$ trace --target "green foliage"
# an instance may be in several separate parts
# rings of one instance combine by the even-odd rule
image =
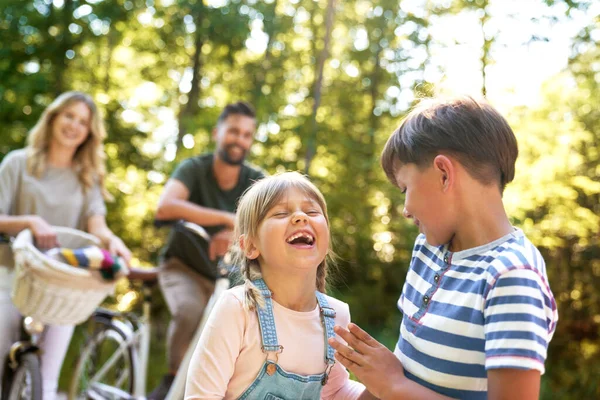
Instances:
[[[0,156],[24,145],[27,131],[58,92],[73,89],[91,92],[103,111],[109,135],[105,147],[108,157],[108,186],[116,200],[109,204],[108,224],[134,250],[136,264],[154,265],[166,235],[151,225],[164,182],[181,159],[212,149],[211,132],[220,109],[229,102],[244,98],[256,106],[260,126],[251,160],[271,173],[284,170],[304,170],[309,138],[314,139],[315,155],[308,172],[327,197],[335,245],[340,261],[331,286],[336,294],[349,303],[354,320],[392,348],[397,340],[400,315],[395,306],[406,276],[416,229],[402,217],[402,195],[387,182],[379,164],[379,154],[388,136],[416,99],[436,92],[426,77],[432,40],[428,30],[431,16],[472,11],[484,16],[482,24],[495,18],[482,8],[492,1],[429,2],[431,7],[420,15],[404,11],[399,1],[381,0],[375,3],[363,0],[338,1],[329,57],[324,68],[321,103],[316,115],[317,133],[314,137],[312,118],[317,60],[323,46],[327,0],[222,1],[204,0],[120,0],[88,1],[5,0],[0,3]],[[516,178],[504,197],[512,219],[542,250],[560,314],[558,329],[550,346],[542,399],[600,398],[600,369],[596,361],[600,355],[600,243],[600,113],[597,20],[595,25],[583,30],[577,39],[574,55],[567,70],[546,85],[543,103],[534,109],[517,108],[507,114],[521,145]],[[164,370],[164,349],[157,343],[164,339],[168,313],[157,292],[153,361],[150,387]],[[548,6],[563,6],[567,15],[577,9],[586,10],[589,1],[545,1]],[[482,65],[492,63],[489,51],[496,38],[490,37],[484,42]],[[124,295],[133,289],[123,283],[112,307],[124,304]]]

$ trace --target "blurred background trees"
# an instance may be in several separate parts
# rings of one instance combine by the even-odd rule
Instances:
[[[336,248],[341,260],[333,290],[350,304],[354,320],[392,348],[397,338],[400,315],[395,306],[403,284],[416,229],[401,217],[403,196],[386,181],[377,161],[384,142],[410,107],[420,97],[451,91],[443,80],[453,73],[438,55],[450,52],[462,58],[461,47],[475,48],[476,59],[459,84],[467,92],[485,94],[506,114],[519,139],[520,149],[516,179],[504,195],[510,216],[543,251],[561,317],[550,349],[543,384],[543,399],[600,398],[600,94],[600,9],[590,0],[521,1],[518,7],[532,11],[532,17],[506,10],[510,2],[495,0],[377,0],[145,0],[1,0],[0,11],[0,157],[24,145],[27,132],[57,93],[74,89],[91,93],[103,110],[109,134],[106,144],[109,174],[107,185],[116,198],[109,206],[109,223],[134,251],[138,265],[153,265],[165,236],[151,225],[161,187],[179,160],[212,149],[209,133],[223,105],[242,98],[256,105],[260,125],[251,161],[272,173],[285,170],[307,171],[325,194],[329,205]],[[535,101],[515,101],[519,96],[500,98],[498,86],[525,75],[499,72],[498,60],[517,48],[534,51],[536,43],[553,43],[547,32],[573,20],[584,21],[571,36],[569,64],[542,85]],[[163,337],[168,314],[157,293],[156,313],[161,316],[156,338]],[[129,307],[128,283],[122,283],[114,306]],[[473,35],[461,34],[464,21],[470,20],[476,28]],[[159,360],[151,372],[150,383],[165,370]],[[161,359],[160,339],[152,356]]]

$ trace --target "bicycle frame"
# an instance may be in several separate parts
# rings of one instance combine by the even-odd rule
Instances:
[[[109,394],[110,398],[127,399],[143,397],[145,393],[147,374],[147,367],[149,355],[150,337],[151,322],[150,319],[150,308],[149,293],[146,293],[147,288],[144,288],[144,299],[142,316],[137,322],[136,330],[126,323],[115,318],[110,322],[125,334],[126,340],[120,343],[118,348],[102,366],[90,381],[90,396],[96,395],[101,396],[98,398],[106,399]],[[134,381],[135,385],[132,395],[122,390],[99,382],[105,375],[125,353],[131,350],[132,354],[132,368],[134,375]]]
[[[188,370],[192,355],[198,342],[211,311],[223,292],[229,288],[230,281],[227,277],[223,277],[216,280],[214,291],[203,313],[201,321],[195,333],[191,343],[178,370],[174,381],[165,399],[166,400],[179,400],[183,398],[185,390],[185,386]]]
[[[150,344],[151,316],[150,308],[151,304],[151,295],[149,287],[143,287],[143,309],[142,316],[131,323],[131,319],[127,315],[123,315],[125,321],[113,317],[109,322],[123,334],[125,340],[119,341],[119,346],[89,381],[87,396],[96,399],[117,399],[121,400],[144,399],[145,397]],[[214,306],[224,291],[229,288],[230,280],[227,276],[229,270],[224,267],[218,267],[218,277],[216,281],[214,290],[203,312],[201,320],[165,400],[181,400],[184,395],[187,372],[193,352]],[[127,352],[131,352],[131,366],[134,382],[133,393],[130,394],[119,388],[98,382],[115,366],[118,360],[127,356]],[[195,224],[186,222],[184,226],[206,240],[211,239],[203,228]]]
[[[143,307],[143,317],[139,320],[137,329],[133,329],[124,322],[116,319],[111,322],[126,335],[127,339],[121,343],[118,348],[91,379],[88,395],[93,398],[104,399],[108,398],[115,399],[121,399],[144,398],[145,392],[150,341],[150,302],[145,299]],[[164,400],[180,400],[184,395],[187,372],[193,352],[208,319],[209,315],[221,294],[229,288],[230,280],[223,276],[216,281],[214,291],[209,300],[193,339],[184,357],[172,386]],[[135,384],[133,396],[123,390],[97,382],[104,376],[128,350],[132,348],[134,379]]]

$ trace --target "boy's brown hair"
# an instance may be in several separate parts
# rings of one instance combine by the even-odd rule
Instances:
[[[448,100],[428,99],[421,101],[403,121],[398,129],[392,133],[385,146],[381,158],[381,164],[389,180],[396,185],[395,173],[402,164],[414,163],[419,167],[428,167],[437,155],[444,154],[455,157],[475,179],[486,185],[497,181],[501,192],[514,179],[515,163],[518,153],[516,137],[507,122],[497,110],[484,100],[476,100],[471,97],[461,97]]]

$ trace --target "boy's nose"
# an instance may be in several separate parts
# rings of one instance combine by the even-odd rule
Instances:
[[[412,218],[412,215],[408,212],[406,208],[404,208],[403,211],[403,216],[406,218]]]

